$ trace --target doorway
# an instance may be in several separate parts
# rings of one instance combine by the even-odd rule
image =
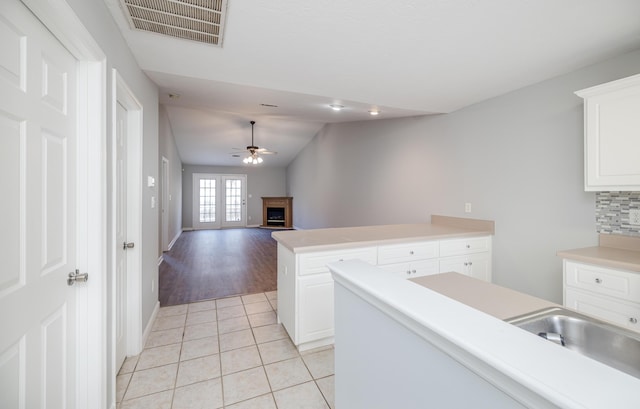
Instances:
[[[140,252],[141,228],[141,171],[142,115],[142,106],[115,68],[112,74],[114,110],[115,114],[114,119],[112,143],[113,159],[112,171],[114,184],[113,189],[113,197],[114,227],[112,249],[114,261],[114,279],[110,286],[112,290],[113,329],[115,350],[114,357],[114,366],[116,374],[127,356],[137,355],[142,349],[141,286],[141,256]]]
[[[193,229],[215,229],[237,227],[246,227],[246,191],[247,175],[206,174],[196,172],[193,176],[193,210]]]

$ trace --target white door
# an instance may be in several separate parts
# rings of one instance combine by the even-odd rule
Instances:
[[[193,217],[192,221],[194,229],[218,229],[221,225],[221,219],[219,215],[220,211],[220,195],[219,191],[220,183],[220,179],[219,175],[211,174],[193,174]]]
[[[193,228],[198,229],[218,229],[222,227],[246,227],[246,175],[234,175],[204,174],[194,173],[193,178]]]
[[[115,277],[115,337],[116,371],[118,371],[126,358],[127,346],[127,250],[124,245],[127,241],[127,131],[128,127],[127,120],[127,110],[117,101],[116,110],[116,150],[115,159],[116,167],[115,171],[116,175],[115,194],[116,207],[115,236],[116,244]]]
[[[225,213],[221,218],[221,223],[222,227],[246,227],[246,175],[225,175],[221,177],[221,187],[223,190],[222,198],[224,205],[221,210]]]
[[[0,5],[0,162],[0,215],[0,257],[2,264],[0,275],[0,408],[76,408],[76,365],[80,365],[76,355],[76,338],[83,325],[76,322],[76,298],[86,292],[86,284],[78,282],[67,283],[68,274],[78,268],[78,255],[86,253],[86,241],[75,239],[83,224],[78,222],[77,199],[86,191],[77,189],[76,60],[39,22],[18,0],[1,0]]]

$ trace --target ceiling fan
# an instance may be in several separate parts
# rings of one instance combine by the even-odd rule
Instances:
[[[246,164],[258,164],[264,162],[260,155],[273,154],[277,154],[277,152],[269,150],[265,148],[260,148],[254,144],[254,129],[255,121],[250,121],[251,127],[251,144],[244,149],[240,148],[232,148],[235,150],[246,150],[249,154],[242,160]],[[236,157],[240,155],[235,154]]]

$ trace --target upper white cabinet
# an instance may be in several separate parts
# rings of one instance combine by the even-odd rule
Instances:
[[[576,92],[576,94],[584,99],[585,157],[585,191],[640,191],[640,74],[634,76],[600,85]]]

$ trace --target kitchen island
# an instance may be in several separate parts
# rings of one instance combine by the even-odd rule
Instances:
[[[442,274],[411,280],[399,280],[360,260],[330,264],[335,284],[336,321],[335,338],[335,407],[366,409],[401,407],[405,409],[432,408],[640,408],[640,380],[574,352],[567,350],[505,322],[501,319],[554,305],[549,302],[456,274]]]
[[[333,343],[334,327],[334,301],[333,280],[327,267],[327,263],[357,259],[379,266],[390,276],[415,278],[447,271],[455,271],[487,281],[491,281],[493,221],[459,218],[433,215],[430,223],[334,228],[294,231],[279,231],[271,234],[278,243],[277,255],[278,319],[300,351]]]

